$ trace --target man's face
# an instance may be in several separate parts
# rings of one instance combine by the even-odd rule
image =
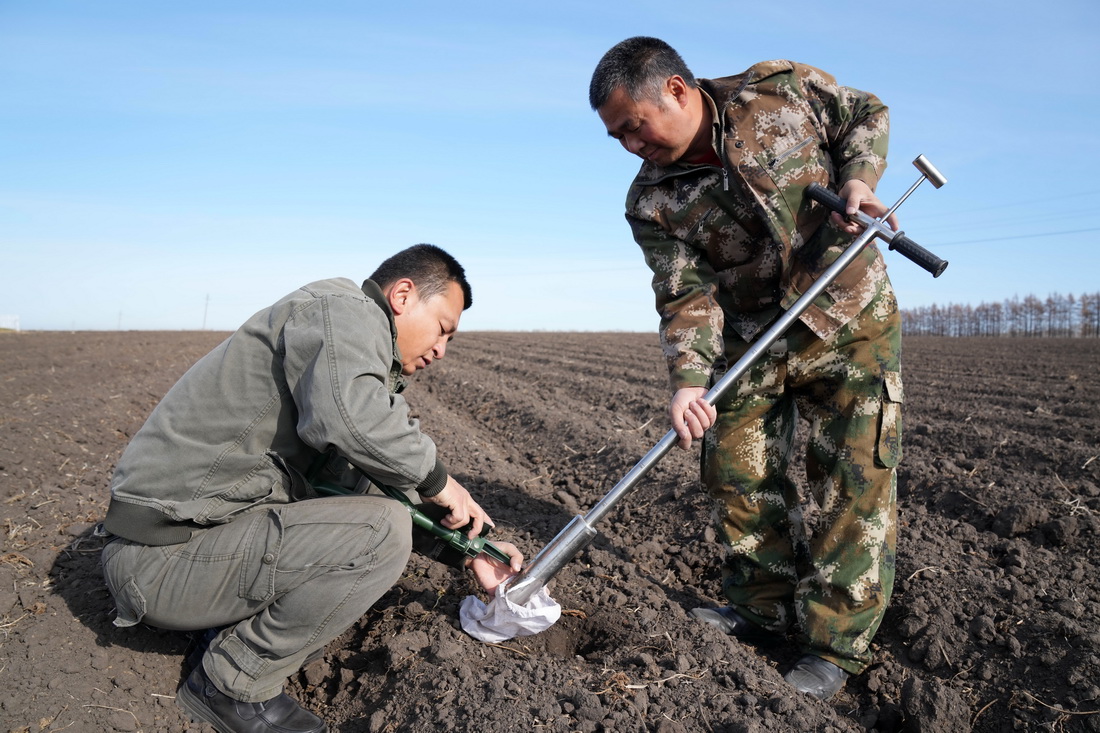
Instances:
[[[397,288],[390,296],[397,333],[397,343],[402,359],[402,373],[407,376],[412,374],[444,356],[447,344],[457,330],[463,309],[464,299],[462,288],[458,283],[451,281],[444,292],[423,300],[414,285],[406,289]]]
[[[610,94],[606,103],[598,109],[598,113],[606,128],[609,136],[619,141],[627,151],[661,166],[669,165],[681,159],[688,151],[697,135],[698,129],[680,98],[667,91],[662,92],[660,104],[649,99],[632,100],[623,88],[619,87]]]

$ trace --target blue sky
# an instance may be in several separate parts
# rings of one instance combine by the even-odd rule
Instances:
[[[187,3],[0,0],[0,314],[18,316],[23,329],[230,329],[270,302],[307,281],[336,275],[361,280],[389,253],[419,241],[439,244],[463,262],[473,283],[475,303],[461,326],[476,330],[655,330],[649,276],[622,216],[624,193],[638,162],[609,139],[586,101],[590,71],[606,49],[629,35],[656,35],[674,45],[701,78],[737,73],[760,59],[788,58],[820,66],[848,85],[875,92],[892,108],[891,164],[878,190],[891,203],[919,176],[909,162],[923,153],[949,178],[942,190],[923,184],[899,212],[906,234],[952,262],[938,280],[889,251],[886,257],[902,306],[999,301],[1017,295],[1100,291],[1098,206],[1100,7],[1094,0],[1030,3],[694,2],[690,0],[526,3],[197,1]]]

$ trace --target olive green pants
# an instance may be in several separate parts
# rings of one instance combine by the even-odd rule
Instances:
[[[197,531],[187,543],[152,547],[117,538],[104,547],[102,559],[106,582],[117,604],[116,626],[126,627],[142,622],[165,629],[197,630],[224,626],[202,658],[205,669],[214,684],[231,697],[246,702],[264,701],[280,693],[286,678],[300,667],[308,655],[349,629],[401,576],[410,557],[412,526],[409,511],[390,498],[370,496],[349,496],[306,500],[246,514],[229,523]]]
[[[896,467],[901,454],[900,316],[888,281],[865,310],[831,338],[823,341],[798,322],[719,401],[717,422],[704,438],[702,478],[714,503],[716,525],[729,550],[723,568],[723,593],[736,610],[769,630],[784,634],[795,625],[802,651],[822,657],[857,675],[871,662],[870,643],[881,622],[893,588],[896,535]],[[805,468],[808,486],[820,509],[816,521],[808,524],[797,487],[789,473],[799,415],[809,423]],[[727,346],[727,357],[732,364],[750,345]]]

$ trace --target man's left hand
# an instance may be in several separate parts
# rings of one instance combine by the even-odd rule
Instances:
[[[523,555],[512,543],[494,541],[494,545],[510,556],[510,564],[506,565],[494,559],[485,553],[482,553],[468,561],[467,565],[473,572],[482,588],[492,595],[500,584],[522,571]]]

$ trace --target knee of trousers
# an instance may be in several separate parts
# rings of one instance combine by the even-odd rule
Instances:
[[[380,580],[389,576],[395,583],[404,570],[412,551],[412,519],[408,511],[396,501],[372,497],[342,497],[334,500],[325,499],[303,502],[286,508],[288,521],[299,525],[295,546],[300,559],[351,572],[366,568]],[[309,548],[327,545],[329,549],[318,554]]]
[[[395,576],[394,583],[399,578],[409,560],[412,550],[412,539],[413,525],[410,513],[402,507],[396,505],[381,520],[376,530],[380,538],[375,551],[378,562],[379,568],[392,568]]]

